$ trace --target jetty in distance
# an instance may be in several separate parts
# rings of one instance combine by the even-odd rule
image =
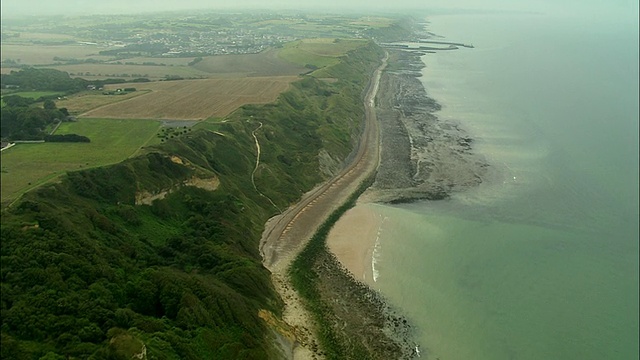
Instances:
[[[396,48],[410,50],[414,50],[430,52],[440,50],[455,50],[460,47],[471,48],[475,47],[471,44],[467,44],[455,42],[441,41],[424,40],[420,40],[411,44],[393,43],[384,43],[380,45],[391,48]],[[446,47],[441,47],[425,46],[420,44],[449,45]]]
[[[441,41],[423,40],[419,40],[418,43],[435,44],[449,45],[458,46],[469,48],[473,48],[475,47],[471,44],[458,43],[454,42]]]

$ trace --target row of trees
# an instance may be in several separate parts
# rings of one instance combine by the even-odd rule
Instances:
[[[17,71],[12,71],[8,74],[4,74],[0,75],[0,85],[5,89],[8,85],[23,89],[45,91],[59,91],[72,93],[85,89],[88,83],[87,80],[76,78],[71,78],[68,73],[52,69],[43,69],[30,67]]]
[[[48,135],[44,136],[44,140],[47,142],[90,142],[89,138],[85,136],[74,134],[62,134],[60,135]]]
[[[146,43],[144,44],[130,44],[120,48],[100,51],[99,54],[102,55],[109,56],[126,54],[149,55],[149,56],[160,55],[171,50],[167,45],[159,43]]]
[[[57,91],[69,94],[81,91],[87,89],[87,85],[94,85],[97,87],[102,87],[107,84],[117,84],[129,82],[136,82],[149,81],[149,79],[140,76],[139,78],[128,80],[120,78],[110,78],[90,81],[82,78],[72,78],[69,73],[53,69],[41,68],[27,67],[17,71],[12,71],[8,74],[4,74],[0,75],[0,88],[16,87],[25,91]]]
[[[0,111],[0,115],[2,119],[0,126],[0,135],[3,139],[12,140],[42,140],[48,134],[47,129],[57,122],[68,119],[69,114],[66,108],[57,109],[54,101],[49,99],[45,100],[42,107],[31,106],[36,100],[13,95],[2,98],[6,105]]]

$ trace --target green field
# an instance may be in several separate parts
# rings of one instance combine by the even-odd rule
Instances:
[[[2,96],[17,95],[26,98],[28,98],[37,99],[41,97],[46,96],[61,95],[62,93],[63,92],[49,91],[24,91],[26,92],[22,92],[8,93]]]
[[[339,57],[344,55],[349,51],[365,44],[367,42],[360,40],[352,40],[324,38],[318,39],[309,39],[301,40],[285,44],[279,53],[279,57],[287,61],[298,64],[303,66],[312,65],[319,68],[330,66],[339,62]]]
[[[298,65],[281,58],[278,54],[279,49],[271,49],[255,54],[206,56],[191,68],[207,73],[212,77],[269,76],[277,76],[296,75],[305,72],[304,64]]]
[[[73,133],[86,136],[91,139],[91,143],[52,143],[18,144],[12,148],[2,152],[1,159],[2,167],[1,178],[1,200],[3,205],[25,192],[65,172],[70,171],[120,162],[136,153],[142,146],[159,142],[157,135],[161,122],[150,120],[82,119],[77,122],[63,123],[55,134],[68,134]]]

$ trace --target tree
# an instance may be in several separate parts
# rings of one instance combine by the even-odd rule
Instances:
[[[4,96],[2,99],[7,106],[14,107],[26,107],[33,103],[34,101],[33,99],[29,98],[22,97],[17,95],[7,95],[9,96]]]
[[[45,99],[43,106],[44,109],[51,110],[56,109],[56,105],[54,101],[50,99],[46,100]]]

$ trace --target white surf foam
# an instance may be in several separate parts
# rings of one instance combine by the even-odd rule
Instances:
[[[381,249],[380,236],[382,233],[382,227],[384,222],[389,218],[385,216],[382,220],[378,228],[376,239],[371,260],[372,276],[374,282],[377,282],[379,275],[379,271],[376,267],[381,255]]]

